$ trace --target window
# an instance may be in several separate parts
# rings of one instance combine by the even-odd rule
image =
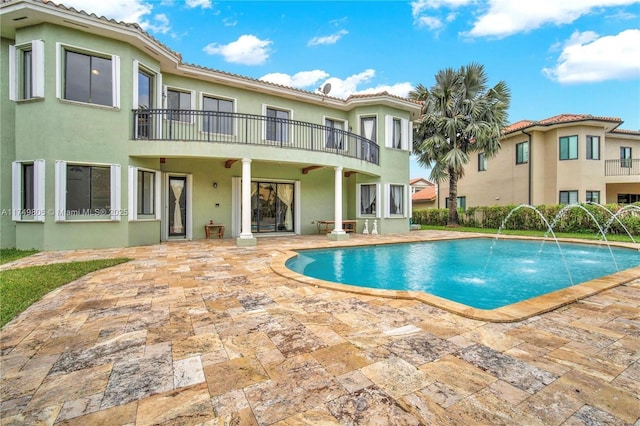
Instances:
[[[487,159],[484,153],[479,153],[478,156],[478,171],[486,171],[487,169]]]
[[[459,209],[466,210],[466,196],[459,196],[461,197],[457,197],[457,208]],[[445,200],[445,208],[449,208],[450,199],[448,196]]]
[[[150,219],[160,219],[159,205],[160,197],[160,173],[154,170],[150,170],[129,166],[129,201],[128,212],[129,220]]]
[[[359,215],[362,216],[370,215],[377,216],[377,211],[378,185],[376,184],[360,184],[358,192],[359,197],[358,204],[360,206],[359,211]]]
[[[345,149],[344,142],[344,131],[346,127],[346,123],[343,121],[325,118],[325,126],[331,128],[327,130],[326,135],[325,147],[332,149]]]
[[[267,106],[266,111],[267,122],[266,120],[266,139],[270,141],[283,142],[289,142],[288,131],[289,121],[290,115],[289,111],[281,110],[268,107]]]
[[[12,220],[28,220],[44,222],[45,218],[44,189],[45,180],[44,167],[45,163],[44,160],[37,160],[26,162],[12,162]]]
[[[600,204],[600,191],[586,191],[586,202],[596,203]]]
[[[360,132],[362,137],[375,143],[377,139],[377,119],[374,115],[369,117],[360,117]],[[372,162],[377,164],[377,152],[374,147],[372,147],[370,143],[364,140],[361,140],[360,145],[360,154],[358,158]]]
[[[569,191],[560,191],[559,194],[559,204],[577,204],[578,202],[578,191],[576,190],[573,190]]]
[[[586,158],[592,160],[600,160],[600,136],[586,136]]]
[[[70,51],[65,51],[65,58],[64,99],[80,102],[111,106],[113,105],[113,95],[112,91],[113,83],[113,74],[111,58],[106,58]]]
[[[570,160],[578,158],[578,136],[570,136],[566,137],[560,137],[559,141],[560,149],[560,160]]]
[[[404,185],[393,185],[393,184],[389,186],[389,215],[404,215],[405,210],[404,201]]]
[[[620,157],[621,167],[630,168],[632,165],[632,148],[630,147],[620,147]]]
[[[137,138],[151,138],[154,132],[154,119],[155,115],[143,111],[155,108],[156,103],[156,78],[157,74],[145,68],[141,67],[138,61],[134,59],[134,75],[138,75],[133,81],[133,108],[139,110],[134,114],[137,120],[135,129]]]
[[[167,95],[166,105],[169,110],[169,120],[179,121],[188,123],[192,122],[192,115],[190,111],[192,110],[192,93],[190,92],[180,91],[172,89],[166,89]],[[188,112],[179,112],[180,110],[186,111]]]
[[[389,148],[409,150],[409,136],[411,132],[410,124],[408,120],[386,115],[385,118],[385,147]],[[375,141],[375,137],[371,140]]]
[[[44,42],[41,40],[34,40],[29,43],[17,46],[9,46],[9,98],[12,100],[23,100],[44,97]]]
[[[621,204],[629,204],[633,203],[640,202],[640,194],[618,194],[618,203]]]
[[[221,99],[205,96],[203,98],[203,110],[213,112],[204,115],[202,125],[202,131],[205,132],[229,135],[233,135],[233,118],[231,114],[234,112],[234,105],[233,101],[225,99]]]
[[[66,163],[65,161],[56,161],[56,221],[62,221],[74,219],[120,220],[120,165]]]
[[[516,144],[516,164],[524,164],[528,163],[529,159],[529,143],[527,142],[524,142]]]

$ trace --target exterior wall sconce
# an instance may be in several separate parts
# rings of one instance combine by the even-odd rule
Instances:
[[[217,188],[218,187],[218,183],[216,182],[213,183],[213,188]]]

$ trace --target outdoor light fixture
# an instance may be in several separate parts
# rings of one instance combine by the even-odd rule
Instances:
[[[218,185],[217,182],[213,182],[213,188],[217,188]]]

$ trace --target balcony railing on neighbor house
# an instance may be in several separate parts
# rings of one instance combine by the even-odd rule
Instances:
[[[605,176],[631,176],[640,175],[640,159],[618,159],[614,160],[605,160]]]
[[[345,130],[301,121],[256,115],[239,113],[192,110],[146,109],[144,110],[133,110],[133,140],[187,141],[226,143],[257,145],[332,153],[348,157],[356,158],[379,165],[379,146],[373,141]]]

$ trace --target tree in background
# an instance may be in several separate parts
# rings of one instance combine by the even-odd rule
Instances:
[[[487,78],[484,66],[472,63],[457,70],[450,68],[439,71],[435,77],[435,84],[429,89],[420,84],[409,94],[411,98],[423,102],[422,115],[414,132],[413,151],[421,165],[431,169],[430,180],[440,182],[449,179],[449,209],[448,226],[459,226],[457,207],[457,183],[464,175],[464,168],[473,152],[483,152],[486,158],[492,158],[500,149],[499,139],[507,122],[507,113],[510,102],[510,90],[504,81],[500,81],[493,88],[487,88]]]

